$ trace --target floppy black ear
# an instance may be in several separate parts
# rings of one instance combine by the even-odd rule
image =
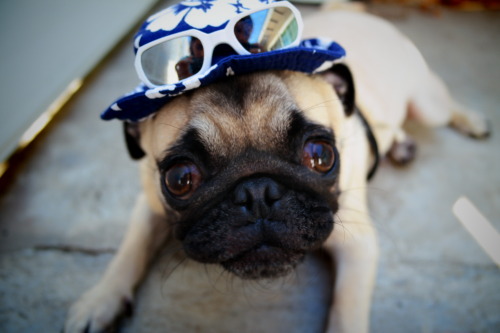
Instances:
[[[139,141],[140,143],[140,134],[139,127],[138,123],[123,122],[124,124],[124,132],[126,144],[130,157],[135,160],[143,158],[146,155],[140,146]]]
[[[322,73],[325,80],[332,85],[343,104],[346,115],[349,116],[354,112],[355,108],[355,91],[353,78],[351,73],[349,69],[346,65],[342,64],[336,64],[326,71]]]

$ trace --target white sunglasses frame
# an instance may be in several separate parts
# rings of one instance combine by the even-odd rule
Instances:
[[[205,33],[195,29],[186,30],[175,34],[163,37],[142,46],[138,48],[135,58],[134,64],[138,75],[140,79],[147,87],[152,88],[175,85],[175,84],[198,79],[206,74],[212,66],[212,62],[213,52],[216,46],[223,44],[227,44],[233,48],[239,55],[248,55],[252,53],[245,49],[237,39],[234,30],[235,25],[243,18],[250,15],[264,10],[283,7],[290,9],[297,24],[297,38],[289,45],[279,49],[285,49],[295,47],[300,44],[303,28],[303,22],[299,10],[290,3],[286,1],[276,1],[265,6],[244,12],[231,18],[225,28],[211,33]],[[168,41],[173,40],[180,37],[194,37],[199,39],[203,46],[204,52],[204,57],[202,67],[196,74],[173,83],[167,84],[167,83],[158,85],[151,82],[144,71],[142,65],[142,54],[153,47]]]

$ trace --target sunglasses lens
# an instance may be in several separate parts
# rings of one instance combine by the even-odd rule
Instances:
[[[203,45],[199,39],[195,37],[181,37],[158,44],[144,51],[141,56],[141,65],[144,73],[151,83],[157,85],[172,84],[196,74],[201,70],[204,57],[204,50]]]
[[[205,53],[204,46],[198,37],[184,36],[161,42],[143,51],[140,55],[140,65],[144,74],[151,84],[157,86],[168,84],[173,84],[197,74],[201,71],[204,61]],[[296,45],[299,39],[299,26],[298,19],[292,10],[286,7],[274,7],[259,11],[244,17],[237,22],[234,27],[234,34],[242,47],[251,53],[256,53],[272,51]],[[230,45],[220,44],[213,50],[206,50],[214,54],[207,55],[214,60],[236,53]],[[225,51],[224,46],[229,49]]]
[[[276,7],[256,12],[243,18],[237,22],[234,28],[234,34],[243,47],[251,53],[257,53],[270,51],[288,47],[298,40],[298,25],[297,20],[293,12],[288,7]]]

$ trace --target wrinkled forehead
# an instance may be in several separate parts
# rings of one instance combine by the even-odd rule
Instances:
[[[235,77],[202,90],[192,98],[192,118],[189,123],[190,129],[195,129],[201,142],[210,153],[226,157],[237,155],[243,150],[249,148],[264,151],[274,149],[282,144],[286,139],[293,113],[297,111],[298,107],[286,86],[276,75],[256,75]]]
[[[286,74],[273,72],[268,72],[230,78],[176,98],[159,113],[155,121],[155,144],[160,145],[155,150],[159,152],[164,151],[169,147],[183,141],[195,139],[200,142],[209,154],[228,158],[237,155],[250,148],[261,151],[273,151],[281,149],[288,141],[289,131],[293,122],[299,118],[304,121],[332,128],[338,113],[342,113],[340,102],[326,84],[304,74],[290,72]]]

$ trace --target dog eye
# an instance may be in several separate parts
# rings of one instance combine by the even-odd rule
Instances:
[[[328,142],[319,140],[311,140],[306,142],[304,146],[302,157],[302,164],[314,171],[321,173],[325,173],[331,170],[335,162],[335,155],[333,147]]]
[[[187,162],[183,162],[181,163],[175,164],[166,171],[165,176],[165,184],[169,192],[173,195],[181,199],[188,199],[193,193],[201,183],[201,175],[197,167],[193,163]]]

